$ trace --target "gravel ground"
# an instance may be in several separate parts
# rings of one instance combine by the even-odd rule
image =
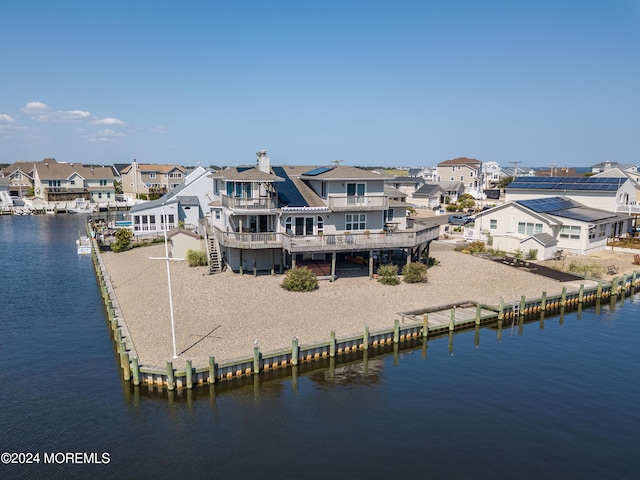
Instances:
[[[441,263],[429,269],[427,282],[420,284],[383,285],[367,278],[339,278],[334,282],[320,281],[317,291],[302,293],[288,292],[281,288],[282,275],[242,276],[228,271],[217,275],[208,275],[206,267],[189,268],[184,262],[170,262],[177,352],[182,360],[192,359],[194,366],[208,365],[208,356],[214,355],[219,364],[233,359],[252,357],[255,339],[263,353],[283,350],[291,346],[292,338],[297,336],[301,346],[329,340],[331,330],[340,338],[361,334],[367,324],[371,332],[392,327],[399,312],[469,300],[497,306],[501,296],[508,302],[525,295],[529,298],[538,298],[544,290],[550,295],[561,293],[562,283],[491,261],[452,251],[448,245],[434,241],[430,254]],[[149,257],[164,257],[164,245],[158,244],[121,253],[105,252],[102,256],[142,365],[163,367],[173,355],[168,295],[166,262]],[[577,290],[579,286],[569,285],[568,290]]]

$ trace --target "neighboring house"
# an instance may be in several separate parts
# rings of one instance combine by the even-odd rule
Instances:
[[[445,193],[444,202],[440,203],[448,204],[457,202],[460,198],[465,192],[465,189],[463,183],[459,181],[441,181],[437,183],[442,189]]]
[[[624,165],[626,166],[615,167],[607,169],[600,173],[593,175],[593,177],[598,178],[627,178],[631,180],[634,184],[636,188],[636,203],[640,203],[640,173],[635,165]]]
[[[385,185],[386,185],[401,191],[409,198],[418,188],[426,182],[422,177],[416,176],[395,176],[395,177],[385,180]]]
[[[79,164],[58,162],[51,158],[34,163],[33,177],[34,181],[34,195],[48,203],[68,203],[77,199],[81,199],[100,204],[115,203],[114,175],[111,168],[103,166],[96,167]]]
[[[7,177],[0,177],[0,206],[3,206],[11,201],[11,196],[9,192],[10,179]]]
[[[29,191],[34,185],[33,176],[34,162],[16,162],[2,170],[2,176],[9,179],[8,191],[11,196],[18,197],[27,196]]]
[[[442,187],[439,183],[425,183],[411,195],[410,200],[413,204],[420,207],[432,209],[440,205],[444,204],[447,196],[447,192]]]
[[[348,255],[363,252],[369,259],[369,273],[373,274],[373,255],[384,250],[403,249],[410,258],[419,258],[432,240],[438,237],[438,227],[424,227],[407,220],[407,203],[391,199],[385,192],[385,181],[391,179],[377,172],[342,165],[317,167],[303,166],[272,166],[265,150],[258,153],[258,164],[254,167],[236,167],[217,172],[213,176],[213,192],[206,234],[212,272],[221,265],[220,258],[235,272],[282,269],[287,266],[295,267],[298,262],[325,262],[331,266],[330,278],[335,278],[335,267],[338,253]]]
[[[557,196],[541,198],[513,200],[480,213],[476,217],[472,235],[475,240],[493,241],[492,248],[515,252],[518,248],[526,254],[531,248],[536,249],[535,244],[539,245],[537,260],[545,260],[552,257],[554,248],[577,254],[588,254],[605,248],[607,237],[624,235],[631,226],[632,217],[589,207],[567,197]]]
[[[132,222],[132,228],[135,235],[154,235],[181,225],[193,230],[198,230],[200,219],[204,218],[209,212],[208,205],[212,198],[213,183],[211,173],[199,166],[185,179],[185,183],[180,185],[158,199],[138,204],[131,207],[130,214]]]
[[[614,212],[629,212],[636,198],[636,190],[635,183],[626,177],[517,177],[506,189],[505,202],[549,197],[566,196],[588,207]]]
[[[185,174],[185,168],[178,165],[156,164],[141,164],[135,161],[126,167],[120,169],[123,193],[126,197],[135,198],[147,198],[151,195],[164,195],[184,182]]]
[[[429,182],[431,181],[435,181],[435,168],[429,167],[422,168],[410,168],[408,174],[409,177],[417,177],[421,178],[425,181]]]
[[[464,186],[464,193],[468,193],[477,198],[482,194],[483,187],[482,178],[482,163],[480,160],[462,157],[442,162],[437,165],[437,178],[439,182],[450,181],[448,182],[460,181]]]

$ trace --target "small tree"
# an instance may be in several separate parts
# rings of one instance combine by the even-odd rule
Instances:
[[[407,283],[418,283],[422,282],[426,280],[427,271],[427,267],[422,263],[416,262],[412,262],[405,265],[402,270],[403,280]]]
[[[122,228],[116,231],[116,242],[111,244],[111,250],[115,252],[119,252],[129,250],[131,247],[131,238],[133,237],[133,233],[130,229]]]
[[[280,286],[286,290],[297,292],[307,292],[316,289],[318,285],[318,281],[317,277],[309,268],[302,266],[286,271],[285,278]]]
[[[207,255],[205,251],[198,251],[189,249],[187,252],[186,257],[187,262],[190,267],[202,266],[206,266],[208,262]]]
[[[398,266],[393,264],[386,264],[379,267],[377,272],[378,276],[378,281],[383,284],[388,285],[397,285],[401,282],[398,276]]]

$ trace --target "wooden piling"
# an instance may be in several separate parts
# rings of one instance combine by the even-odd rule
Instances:
[[[400,336],[399,332],[400,330],[399,325],[399,321],[397,318],[394,323],[393,343],[396,344],[399,342],[399,336]]]
[[[481,312],[482,308],[480,304],[477,304],[476,306],[475,325],[478,326],[480,325],[481,317]]]
[[[580,284],[580,287],[578,295],[578,303],[581,305],[583,303],[584,299],[584,284]]]
[[[140,383],[140,379],[139,362],[138,357],[134,357],[132,360],[132,372],[133,384],[137,387]]]
[[[526,298],[523,294],[521,297],[519,308],[519,315],[520,317],[524,317],[525,315],[525,310]]]
[[[367,326],[364,327],[363,342],[363,348],[364,350],[368,350],[369,344],[369,327]]]
[[[128,381],[127,382],[131,380],[131,372],[129,355],[126,351],[122,353],[123,361],[123,377],[124,381]]]
[[[258,343],[254,344],[253,359],[253,373],[255,374],[259,374],[260,372],[260,352],[258,344],[256,344]]]
[[[335,331],[331,331],[331,335],[329,349],[329,354],[331,358],[335,357],[336,351],[336,338]]]
[[[562,291],[560,305],[561,308],[564,308],[566,305],[566,290],[567,290],[566,286],[563,286]]]
[[[426,314],[423,314],[423,325],[422,334],[423,338],[427,338],[428,336],[429,331],[428,314],[424,313]]]
[[[186,360],[186,387],[190,390],[193,386],[193,372],[192,361],[190,360]]]
[[[170,391],[175,389],[174,371],[173,368],[172,363],[171,361],[167,361],[166,367],[167,371],[167,387]]]
[[[450,315],[449,330],[451,333],[455,328],[455,307],[452,307],[450,311]]]
[[[547,292],[545,291],[542,292],[541,305],[541,312],[543,312],[544,313],[546,309],[546,302]]]
[[[596,299],[599,300],[602,298],[602,283],[599,281],[598,281],[596,293]]]
[[[498,319],[500,323],[503,320],[504,316],[504,300],[502,297],[500,299],[499,306]]]
[[[209,383],[211,384],[215,383],[217,375],[217,369],[215,361],[215,356],[210,356],[209,359]]]
[[[299,351],[298,339],[296,336],[292,341],[292,357],[291,359],[292,365],[296,366],[298,365]]]

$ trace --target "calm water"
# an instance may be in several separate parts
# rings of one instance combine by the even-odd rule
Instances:
[[[40,465],[0,465],[0,478],[228,478],[396,478],[401,477],[523,479],[639,479],[640,459],[640,294],[615,305],[546,319],[542,329],[539,322],[503,329],[500,342],[496,330],[481,329],[477,349],[473,331],[455,336],[452,354],[446,337],[430,341],[427,349],[419,347],[328,370],[318,369],[301,375],[212,390],[208,387],[170,396],[144,387],[135,389],[121,380],[90,258],[76,256],[75,242],[83,216],[0,217],[0,451],[40,453]],[[108,453],[109,464],[43,464],[43,455],[59,452]]]

